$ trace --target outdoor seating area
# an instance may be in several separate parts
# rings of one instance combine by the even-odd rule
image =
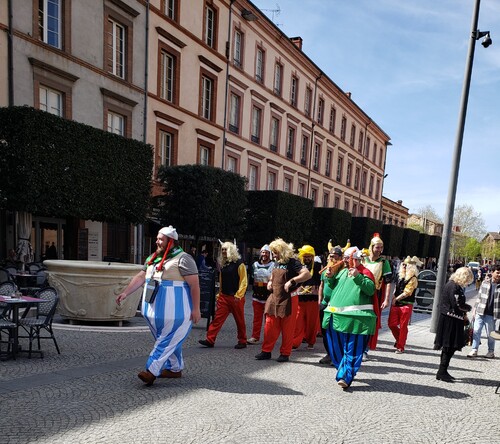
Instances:
[[[22,293],[26,295],[34,295],[39,290],[47,286],[48,284],[46,267],[41,263],[32,262],[27,264],[22,264],[18,266],[9,265],[0,269],[0,284],[6,282],[13,282]]]
[[[33,353],[39,354],[43,359],[43,351],[41,347],[41,340],[48,339],[52,340],[59,355],[60,351],[52,327],[53,320],[59,300],[57,289],[48,286],[38,290],[31,296],[23,294],[13,281],[0,283],[0,359],[16,359],[21,352],[27,352],[29,359]],[[34,342],[38,348],[34,350]],[[27,343],[22,341],[27,338]]]

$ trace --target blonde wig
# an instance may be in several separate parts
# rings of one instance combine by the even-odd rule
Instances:
[[[221,244],[221,251],[219,257],[219,263],[223,266],[231,262],[235,262],[241,258],[240,254],[239,254],[237,246],[234,243],[230,242],[225,242]],[[224,258],[222,254],[222,248],[226,249],[227,254],[228,255]]]
[[[449,280],[453,281],[460,286],[464,288],[468,286],[474,279],[473,273],[472,272],[470,268],[466,267],[460,267],[450,276]]]
[[[277,238],[269,244],[271,251],[277,251],[280,256],[278,263],[284,264],[288,263],[290,259],[294,256],[294,247],[292,243],[288,244],[281,238]]]
[[[418,269],[416,265],[414,264],[407,264],[406,267],[400,266],[399,277],[401,279],[405,279],[407,282],[411,277],[419,275],[418,274]]]

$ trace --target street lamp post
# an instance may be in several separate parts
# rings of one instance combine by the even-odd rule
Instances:
[[[448,194],[443,231],[443,235],[438,264],[438,270],[435,297],[434,297],[430,332],[436,332],[439,315],[439,306],[441,298],[441,293],[445,284],[446,274],[448,267],[448,260],[453,219],[460,161],[467,108],[474,54],[476,40],[480,38],[485,37],[482,43],[483,47],[488,47],[491,43],[489,32],[480,32],[477,28],[480,5],[480,0],[476,0],[472,19],[471,32],[469,43],[461,101],[455,144]]]

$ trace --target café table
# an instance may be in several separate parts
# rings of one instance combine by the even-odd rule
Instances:
[[[18,271],[12,275],[19,290],[28,295],[32,295],[35,291],[39,289],[37,285],[37,274],[34,274],[27,272]]]
[[[30,307],[37,304],[41,303],[46,301],[42,299],[29,296],[12,297],[6,296],[0,296],[0,301],[6,304],[11,310],[11,320],[16,326],[13,330],[13,344],[11,356],[15,359],[18,353],[21,351],[19,345],[19,309],[25,307]]]

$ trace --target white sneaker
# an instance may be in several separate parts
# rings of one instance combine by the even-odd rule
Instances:
[[[485,356],[485,358],[488,358],[493,359],[495,357],[494,352],[490,352],[489,350]]]
[[[257,344],[259,342],[256,338],[252,337],[248,339],[247,342],[249,344]]]
[[[467,356],[468,357],[477,357],[478,355],[478,354],[477,350],[473,350],[475,349],[471,350]]]
[[[344,389],[349,387],[348,386],[348,385],[345,380],[341,379],[340,379],[337,384],[342,388]]]
[[[369,359],[368,353],[366,352],[363,353],[362,361],[368,361]]]

